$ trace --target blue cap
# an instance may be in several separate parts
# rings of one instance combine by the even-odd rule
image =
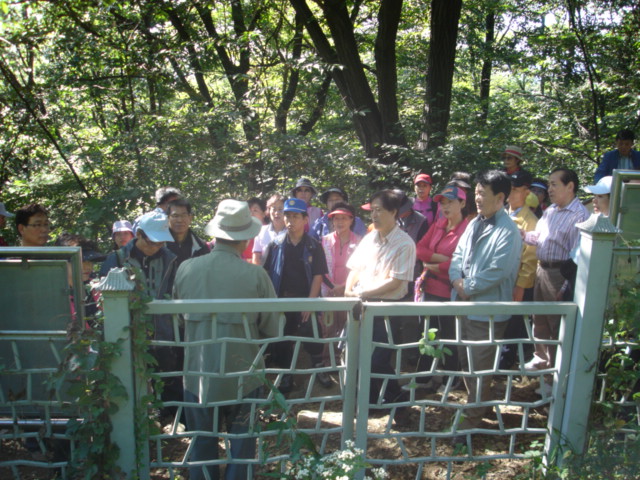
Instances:
[[[288,198],[284,204],[284,212],[295,212],[307,214],[307,205],[305,201],[301,199],[295,198]]]

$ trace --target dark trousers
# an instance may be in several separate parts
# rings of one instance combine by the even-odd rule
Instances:
[[[182,373],[184,361],[184,349],[177,347],[164,347],[166,346],[157,347],[153,346],[150,350],[151,355],[156,359],[157,363],[156,368],[158,372],[169,372],[173,371],[178,372],[177,376],[167,377],[163,377],[162,380],[164,385],[161,395],[162,402],[178,401],[182,401],[183,397],[183,380]],[[178,407],[172,406],[170,407],[163,407],[162,411],[162,415],[175,415]]]
[[[504,337],[506,339],[528,339],[525,316],[520,315],[514,315],[508,322]],[[509,369],[519,360],[518,355],[518,343],[504,345],[501,356],[500,365],[500,369]],[[532,355],[534,348],[531,343],[523,343],[523,353],[524,357],[522,360],[524,364]],[[523,301],[529,302],[533,300],[533,288],[529,288],[524,291]]]
[[[438,328],[436,339],[456,340],[456,321],[454,316],[430,316],[430,328]],[[440,369],[456,372],[460,370],[458,350],[457,346],[451,346],[447,347],[452,354],[445,354],[439,361]],[[420,355],[416,371],[421,372],[430,370],[433,360],[432,356],[424,355]],[[450,298],[441,297],[425,293],[423,301],[443,302],[450,301]],[[419,383],[426,383],[430,377],[420,377],[415,380]],[[426,320],[422,318],[421,323],[421,330],[424,331],[424,324]]]
[[[226,456],[232,458],[231,463],[226,464],[225,480],[245,480],[249,478],[247,464],[233,463],[233,459],[254,459],[256,455],[256,439],[251,437],[235,438],[230,440],[230,454]],[[231,434],[240,434],[247,433],[251,424],[251,402],[241,402],[231,405],[218,407],[218,425]],[[190,407],[185,409],[188,431],[196,431],[213,432],[215,408],[205,407]],[[194,444],[188,460],[193,462],[219,459],[218,436],[212,435],[210,436],[194,436],[193,440]],[[189,466],[189,480],[201,480],[206,478],[204,472],[205,468],[211,480],[218,480],[220,476],[219,465],[209,465],[207,466]],[[188,391],[184,391],[184,401],[198,403],[200,398]],[[256,398],[261,395],[262,386],[249,394],[248,398]]]
[[[286,321],[284,331],[284,336],[299,336],[313,338],[313,326],[315,322],[317,326],[318,336],[322,333],[321,326],[310,316],[306,322],[302,322],[302,316],[301,312],[285,312]],[[268,351],[274,364],[280,368],[291,368],[295,343],[292,341],[273,342],[269,347]],[[304,342],[303,347],[311,356],[314,364],[322,361],[322,355],[325,344],[312,342]]]
[[[391,364],[391,360],[394,349],[376,346],[372,354],[372,362],[371,367],[372,373],[390,374],[395,376],[395,371]],[[383,316],[374,318],[373,339],[374,342],[387,343],[389,341]],[[402,392],[400,385],[396,379],[389,379],[383,397],[385,403],[392,402],[398,398]],[[377,378],[372,378],[370,384],[370,403],[377,403],[383,384],[383,379]],[[398,317],[389,317],[389,322],[391,326],[394,339],[397,338],[397,329],[394,324],[397,323]]]

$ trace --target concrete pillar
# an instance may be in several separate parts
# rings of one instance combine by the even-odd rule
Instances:
[[[138,394],[136,390],[136,382],[133,365],[132,348],[129,330],[130,320],[129,306],[128,302],[130,293],[136,285],[129,278],[124,268],[118,268],[111,270],[96,288],[102,292],[104,313],[104,329],[105,341],[115,343],[122,340],[122,354],[114,359],[112,367],[112,373],[119,378],[127,393],[127,398],[118,403],[118,411],[111,415],[112,428],[111,439],[114,444],[118,445],[120,452],[118,464],[127,478],[132,478],[137,471],[138,479],[149,479],[149,472],[148,461],[144,461],[138,472],[136,466],[136,437],[134,415],[135,402]],[[141,456],[148,459],[148,448]]]
[[[594,214],[584,222],[577,224],[580,232],[579,255],[574,297],[578,310],[567,387],[567,392],[561,430],[559,434],[559,444],[562,451],[571,450],[579,455],[583,452],[586,446],[587,427],[593,394],[595,377],[598,369],[598,361],[605,321],[604,314],[606,306],[613,255],[614,241],[619,229],[611,224],[606,216]],[[558,461],[562,463],[562,453]]]

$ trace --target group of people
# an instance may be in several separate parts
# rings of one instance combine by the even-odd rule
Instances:
[[[194,299],[356,297],[366,301],[556,301],[572,290],[572,264],[578,240],[577,225],[590,215],[577,196],[580,184],[576,171],[556,167],[547,179],[535,178],[522,167],[524,156],[521,148],[509,145],[502,154],[504,168],[480,172],[473,182],[469,174],[457,171],[437,194],[431,197],[432,179],[426,172],[414,176],[414,199],[401,190],[384,189],[373,194],[361,209],[371,216],[368,228],[342,188],[334,186],[319,194],[310,179],[300,178],[287,196],[275,194],[267,200],[223,200],[204,231],[214,240],[205,242],[191,229],[192,205],[176,188],[164,187],[156,192],[156,208],[133,221],[119,220],[113,226],[114,251],[104,259],[90,243],[76,237],[75,244],[82,246],[88,281],[96,261],[104,260],[99,273],[103,277],[114,267],[135,266],[143,273],[147,294],[153,298]],[[173,341],[177,332],[188,344],[187,350],[163,346],[152,351],[161,371],[186,371],[186,376],[166,381],[162,400],[186,400],[200,404],[257,397],[263,387],[258,378],[239,380],[233,373],[265,366],[258,342],[234,342],[233,349],[191,342],[212,338],[214,327],[208,315],[188,314],[178,330],[169,317],[154,317],[155,339]],[[312,312],[287,312],[283,328],[275,313],[218,315],[216,336],[255,339],[264,336],[336,336],[345,325],[347,314],[336,314],[330,323]],[[463,340],[523,338],[523,319],[498,314],[491,317],[480,314],[463,317],[460,332]],[[640,168],[640,154],[627,146],[628,136],[623,130],[617,155],[607,154],[597,174],[597,183],[584,189],[594,195],[594,211],[607,215],[612,168]],[[15,212],[15,224],[23,246],[44,246],[48,241],[50,228],[47,210],[35,203]],[[454,351],[442,360],[446,372],[492,369],[497,347],[478,345]],[[378,378],[371,381],[370,402],[384,405],[406,399],[409,393],[394,378],[384,383]],[[247,431],[249,407],[239,400],[219,409],[220,420],[226,421],[232,432]],[[281,341],[270,344],[268,359],[276,368],[291,369],[294,342]],[[523,368],[542,371],[555,365],[555,349],[538,343]],[[314,367],[328,367],[335,355],[329,344],[309,341],[302,344]],[[215,422],[213,408],[186,408],[186,420],[190,430],[210,430]],[[559,316],[534,315],[533,337],[543,340],[558,338]],[[480,381],[464,379],[470,404],[491,398],[491,377],[484,375]],[[376,346],[373,352],[372,373],[393,375],[392,350]],[[430,358],[417,360],[417,388],[437,390],[443,378],[426,375]],[[217,438],[198,437],[192,460],[217,458]],[[467,407],[458,430],[480,426],[488,407]],[[456,339],[454,317],[430,318],[441,339]],[[372,341],[384,343],[389,339],[384,319],[375,318]],[[237,442],[232,456],[253,458],[255,443]],[[282,375],[278,387],[286,395],[295,385],[294,375]],[[226,478],[246,478],[246,464],[227,468]],[[335,383],[327,368],[315,376],[325,388]],[[509,367],[515,363],[518,356],[507,348],[502,354]],[[190,478],[204,478],[202,467],[193,467]],[[0,219],[14,216],[0,203]],[[202,381],[201,372],[225,373]],[[392,329],[402,324],[401,318],[390,318]],[[208,467],[211,478],[218,478],[217,466]],[[542,382],[539,392],[544,395],[550,386]],[[325,209],[312,204],[318,197]]]

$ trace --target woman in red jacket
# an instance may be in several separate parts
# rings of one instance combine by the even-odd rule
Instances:
[[[465,212],[466,194],[462,189],[454,185],[448,185],[442,192],[434,197],[434,201],[440,203],[440,211],[443,216],[436,221],[418,243],[416,249],[417,258],[423,262],[424,268],[423,273],[416,282],[416,301],[450,301],[451,289],[448,272],[452,256],[455,250],[459,240],[469,221]],[[456,339],[455,318],[451,316],[431,317],[430,326],[438,329],[437,337],[444,339]],[[451,355],[445,355],[441,361],[440,368],[452,371],[459,371],[457,348],[450,348]],[[422,354],[418,363],[418,371],[424,371],[430,369],[432,358]],[[416,380],[419,386],[423,385],[430,389],[436,390],[441,382],[441,378],[427,386],[429,377],[418,377]]]

